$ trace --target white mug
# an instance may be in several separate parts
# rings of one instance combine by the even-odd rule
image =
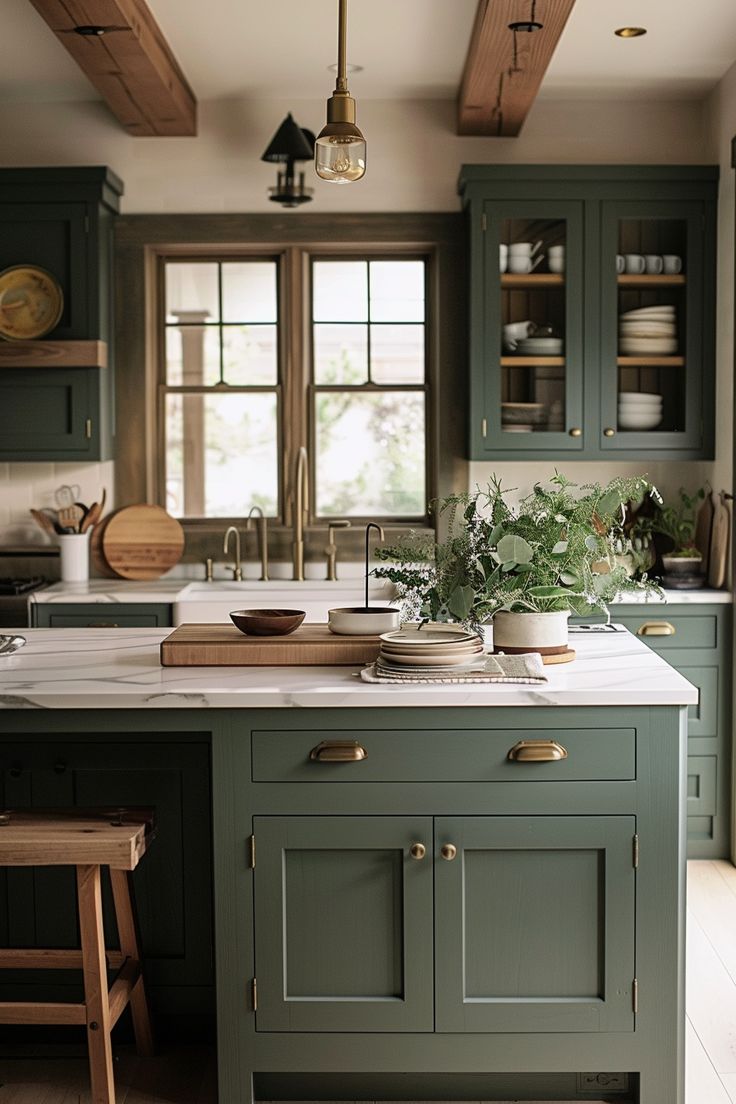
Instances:
[[[664,262],[662,256],[658,255],[645,255],[645,260],[646,272],[649,274],[662,274]]]
[[[516,274],[524,274],[531,273],[543,259],[544,254],[539,254],[534,260],[529,256],[517,256],[511,255],[509,259],[509,272]]]
[[[639,254],[625,254],[625,271],[630,274],[644,274],[646,263],[644,256]]]
[[[564,254],[559,256],[548,256],[548,266],[551,273],[562,274],[565,270],[565,261]]]
[[[505,243],[500,243],[499,248],[499,259],[500,273],[503,273],[507,271],[508,263],[508,247]]]
[[[663,261],[663,273],[670,275],[679,274],[682,269],[682,258],[677,255],[664,255],[662,259]]]
[[[617,274],[623,274],[625,270],[625,259],[623,255],[617,253],[616,258],[616,270]]]
[[[561,244],[549,246],[547,250],[548,257],[564,256],[565,250],[565,246]]]
[[[504,338],[508,341],[516,341],[531,336],[534,331],[535,327],[534,323],[529,320],[510,323],[503,326],[503,332]]]
[[[537,253],[542,245],[542,241],[540,240],[535,243],[527,242],[520,242],[509,244],[509,256],[523,256],[530,257]]]

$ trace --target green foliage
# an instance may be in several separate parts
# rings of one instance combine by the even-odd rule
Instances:
[[[595,607],[608,613],[606,603],[622,590],[658,590],[645,579],[636,583],[616,556],[621,547],[626,503],[658,492],[643,478],[617,478],[603,488],[597,483],[578,487],[556,472],[547,485],[539,484],[514,508],[495,477],[485,491],[449,497],[435,507],[447,517],[449,535],[445,541],[436,544],[425,534],[410,534],[395,546],[378,550],[377,555],[384,563],[374,573],[395,583],[408,616],[427,616],[435,620],[452,619],[479,626],[500,610],[527,612],[568,611],[585,616]]]
[[[652,518],[648,520],[650,531],[665,536],[671,540],[673,547],[671,554],[677,557],[699,557],[700,553],[694,545],[694,539],[698,509],[705,496],[705,488],[700,488],[691,496],[681,487],[679,493],[679,501],[674,505],[665,505],[661,500],[657,510]]]

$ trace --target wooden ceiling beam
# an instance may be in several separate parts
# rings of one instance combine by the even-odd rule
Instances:
[[[544,26],[539,31],[514,33],[508,28],[511,22],[530,19],[531,0],[479,0],[478,6],[458,96],[457,130],[459,135],[514,137],[518,135],[536,96],[554,51],[576,0],[537,0],[535,19]],[[514,38],[516,38],[516,57],[514,65]]]
[[[103,98],[128,133],[134,136],[195,136],[197,131],[197,104],[196,99],[161,30],[144,0],[30,0],[33,5]],[[103,35],[80,35],[75,29],[80,26],[106,28]]]

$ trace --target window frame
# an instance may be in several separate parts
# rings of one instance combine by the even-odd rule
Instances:
[[[287,301],[302,301],[306,292],[303,253],[426,254],[429,259],[430,284],[427,309],[433,321],[429,341],[430,399],[427,459],[429,470],[428,496],[441,497],[467,489],[469,468],[467,456],[467,377],[468,243],[466,222],[462,213],[404,213],[316,214],[301,212],[294,214],[191,214],[123,215],[115,220],[115,351],[117,444],[114,475],[116,503],[153,502],[157,499],[157,436],[153,405],[150,401],[159,356],[157,310],[162,295],[161,258],[225,259],[270,254],[293,258],[279,287]],[[243,515],[232,518],[184,519],[186,562],[202,562],[207,557],[222,558],[222,534],[229,523],[245,528]],[[290,560],[293,535],[287,508],[282,519],[269,523],[269,547],[272,560]],[[305,334],[284,335],[284,366],[304,388],[309,367],[306,356],[299,363],[299,350],[305,347]],[[354,526],[340,534],[341,559],[358,560],[362,555],[360,519],[353,518]],[[311,520],[307,525],[307,559],[322,559],[325,522]],[[284,413],[306,435],[306,404],[284,393]],[[391,539],[409,529],[435,531],[435,523],[406,525],[393,518],[383,524]],[[284,486],[288,498],[292,488],[295,457],[283,446]],[[255,551],[255,533],[244,535],[248,557]]]

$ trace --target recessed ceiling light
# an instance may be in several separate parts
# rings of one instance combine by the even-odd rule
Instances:
[[[364,70],[363,66],[356,64],[347,63],[346,67],[347,73],[356,73]],[[328,70],[334,73],[337,73],[338,67],[337,62],[327,66]]]
[[[633,38],[642,36],[647,33],[647,29],[642,27],[632,26],[627,26],[616,29],[614,32],[616,36],[624,38]]]

